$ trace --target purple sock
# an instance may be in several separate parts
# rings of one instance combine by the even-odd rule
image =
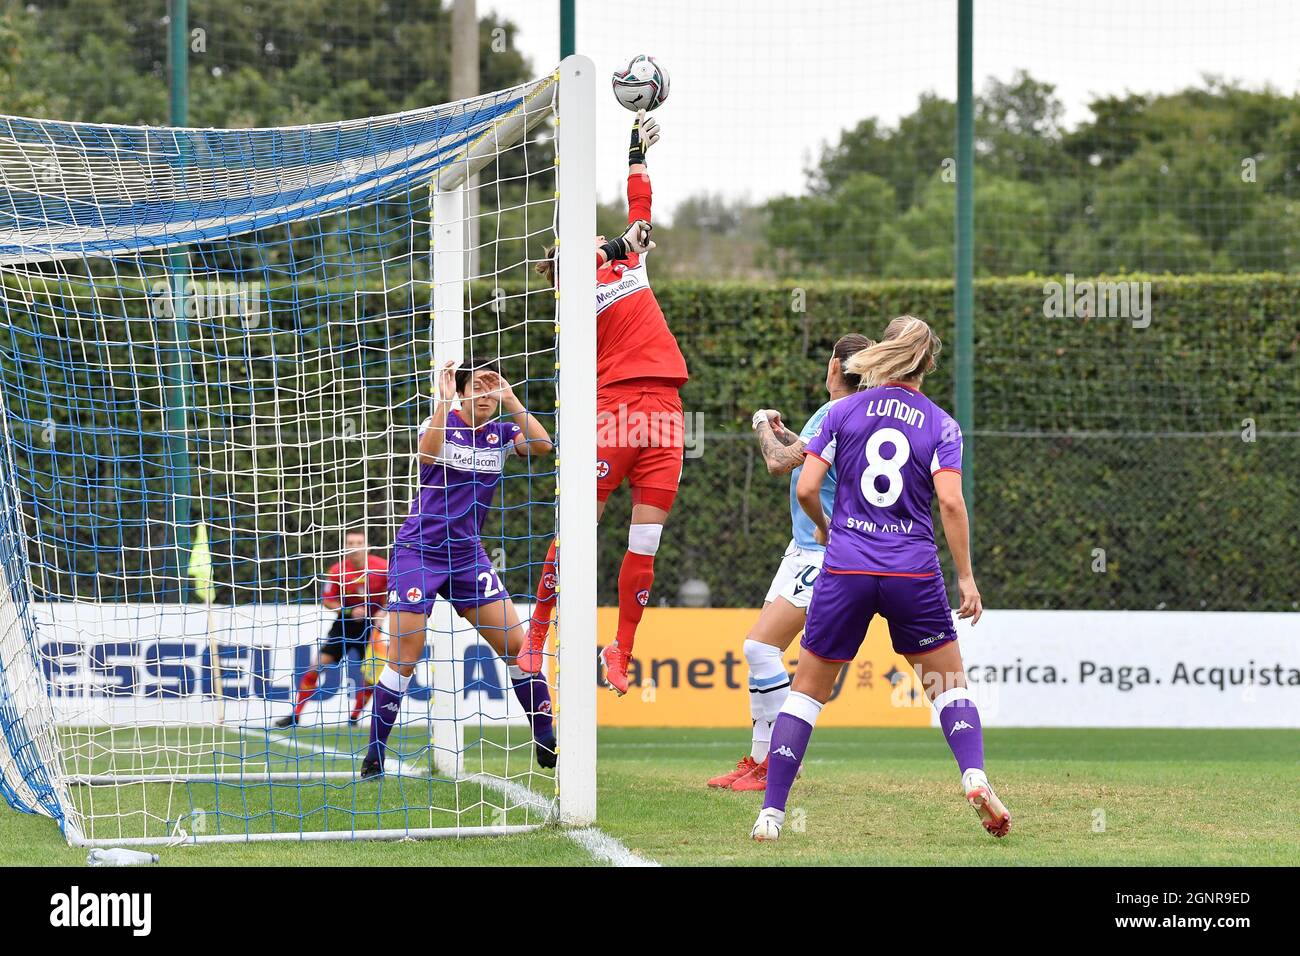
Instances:
[[[401,678],[394,673],[385,668],[374,688],[371,710],[370,741],[366,756],[367,760],[378,760],[382,765],[385,755],[386,743],[397,720],[404,691],[389,686],[390,683],[401,683]]]
[[[965,687],[943,692],[935,701],[935,707],[939,714],[940,727],[962,773],[970,769],[984,769],[982,726],[978,710]]]
[[[534,739],[544,740],[550,737],[553,732],[552,703],[548,685],[539,675],[527,675],[520,672],[521,676],[516,677],[512,674],[511,680],[517,698],[529,717],[532,727]]]
[[[784,811],[790,791],[805,753],[813,728],[812,724],[783,710],[779,714],[773,727],[768,758],[767,782],[763,807]]]

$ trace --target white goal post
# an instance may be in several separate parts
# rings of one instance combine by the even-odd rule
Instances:
[[[557,230],[557,312],[561,380],[558,428],[565,441],[560,465],[564,486],[559,498],[559,542],[565,553],[558,561],[558,664],[567,691],[560,704],[559,739],[561,758],[558,770],[561,821],[577,826],[596,822],[596,523],[596,396],[595,273],[593,243],[595,235],[595,67],[589,58],[572,55],[562,63],[559,93],[563,111],[558,128],[558,188],[562,197]]]
[[[596,361],[594,327],[595,273],[588,247],[595,234],[595,138],[594,65],[587,57],[571,56],[559,66],[558,95],[564,113],[557,117],[557,273],[556,310],[559,376],[558,431],[564,436],[560,465],[562,490],[558,497],[558,539],[569,541],[568,558],[558,563],[558,668],[566,674],[566,691],[558,724],[559,746],[567,756],[559,765],[560,820],[578,826],[595,822],[596,630],[596,536],[591,503],[596,500],[595,470],[574,468],[575,461],[596,461],[595,420]],[[447,165],[437,179],[432,197],[435,323],[435,367],[447,360],[463,363],[466,268],[466,184],[499,150],[499,144],[527,134],[537,121],[523,110],[490,131],[466,151],[463,160]],[[441,770],[454,776],[464,772],[463,721],[457,718],[454,695],[435,693],[435,747]],[[581,259],[563,256],[567,236],[569,249],[584,250]],[[538,94],[538,98],[554,94],[553,86]],[[443,633],[434,640],[450,640],[452,635]],[[565,328],[585,331],[565,336]]]
[[[0,348],[0,795],[14,808],[52,817],[75,846],[287,840],[420,838],[521,833],[553,821],[583,827],[596,821],[595,67],[587,57],[569,56],[548,78],[427,110],[314,126],[257,130],[137,128],[0,116],[0,317],[11,332]],[[483,540],[524,616],[551,536],[558,542],[557,614],[544,677],[553,679],[558,767],[534,763],[533,718],[506,666],[443,601],[431,616],[429,641],[391,740],[387,774],[377,782],[358,779],[370,718],[345,720],[353,694],[360,702],[368,660],[318,665],[330,620],[318,609],[319,583],[347,531],[363,528],[376,554],[385,554],[413,494],[412,438],[434,392],[432,372],[446,360],[495,363],[556,439],[553,459],[510,464],[499,486]],[[466,244],[469,188],[482,196],[476,273]],[[542,288],[531,267],[555,243],[556,288]],[[298,723],[280,731],[273,723],[292,708]]]

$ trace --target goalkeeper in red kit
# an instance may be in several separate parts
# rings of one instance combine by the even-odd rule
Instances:
[[[328,568],[321,603],[337,615],[324,641],[320,644],[316,663],[301,676],[292,714],[275,721],[275,727],[284,728],[297,726],[307,704],[315,697],[322,670],[345,662],[351,651],[363,659],[371,638],[372,625],[383,615],[384,602],[388,589],[388,563],[384,558],[370,554],[366,532],[359,529],[349,529],[344,536],[345,557]],[[349,718],[350,723],[358,722],[374,691],[365,681],[363,672],[362,685],[357,688]]]
[[[621,696],[628,690],[628,669],[636,632],[654,580],[654,557],[683,472],[684,420],[679,390],[688,377],[685,361],[651,288],[645,262],[651,249],[651,187],[644,153],[660,139],[658,123],[642,111],[632,127],[627,188],[629,229],[613,241],[596,237],[597,433],[598,521],[610,494],[626,480],[630,483],[633,504],[627,549],[620,568],[618,629],[613,642],[600,655],[605,685]],[[519,659],[522,670],[538,669],[555,601],[556,544],[552,542],[543,570],[526,646]],[[554,283],[554,249],[537,269]]]

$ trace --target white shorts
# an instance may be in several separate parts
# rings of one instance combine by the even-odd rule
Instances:
[[[784,598],[796,608],[806,609],[810,603],[816,578],[820,571],[825,551],[800,548],[792,539],[787,549],[765,597],[765,603],[769,603],[779,596]]]

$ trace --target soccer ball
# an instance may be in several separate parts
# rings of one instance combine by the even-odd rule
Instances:
[[[612,84],[615,95],[620,104],[631,111],[636,112],[642,109],[652,111],[668,99],[670,80],[668,73],[654,58],[644,55],[638,55],[632,59],[625,69],[615,72],[612,78]]]

